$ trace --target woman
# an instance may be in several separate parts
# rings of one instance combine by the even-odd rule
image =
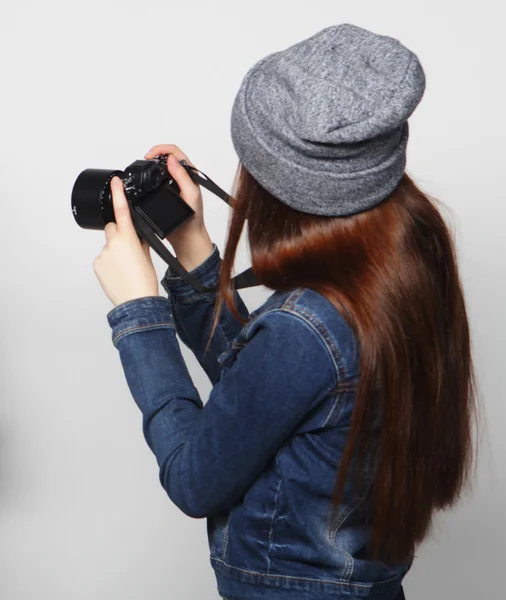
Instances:
[[[455,503],[469,475],[474,394],[468,323],[451,237],[438,210],[405,173],[408,118],[422,97],[425,79],[418,58],[398,41],[349,25],[334,26],[288,49],[263,59],[246,75],[232,110],[232,136],[241,164],[223,263],[204,226],[201,194],[178,161],[188,158],[175,146],[155,146],[145,158],[169,152],[168,168],[197,215],[168,238],[182,264],[206,286],[219,286],[219,292],[199,294],[181,279],[167,275],[163,282],[170,300],[159,297],[157,278],[147,249],[138,241],[119,179],[112,181],[116,222],[106,227],[107,244],[95,264],[96,274],[115,307],[108,317],[133,397],[142,411],[145,437],[160,466],[160,482],[170,497],[188,516],[208,518],[211,557],[223,598],[315,599],[373,597],[380,600],[402,597],[401,581],[412,563],[416,547],[428,534],[434,513]],[[257,280],[275,292],[251,315],[230,283],[237,245],[246,220],[253,267]],[[176,332],[195,354],[214,386],[204,407],[179,351]]]

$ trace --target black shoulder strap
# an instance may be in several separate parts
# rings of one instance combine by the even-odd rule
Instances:
[[[197,279],[188,272],[184,268],[157,236],[135,208],[132,212],[132,219],[137,232],[142,239],[146,241],[149,245],[158,255],[163,260],[167,263],[172,273],[183,278],[194,287],[197,291],[202,292],[207,291]]]
[[[187,171],[190,176],[194,182],[204,187],[218,197],[223,200],[230,205],[231,203],[231,196],[228,194],[207,176],[196,168],[190,165],[184,160],[180,161],[180,163]]]

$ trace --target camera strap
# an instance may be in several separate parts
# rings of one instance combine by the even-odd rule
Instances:
[[[172,274],[182,277],[198,291],[202,293],[210,290],[206,289],[194,276],[187,272],[184,268],[157,236],[138,211],[134,208],[131,212],[133,222],[136,230],[140,237],[157,253],[160,258],[166,262],[169,267]]]
[[[200,283],[197,278],[187,271],[172,254],[154,232],[138,211],[134,209],[132,212],[132,219],[138,233],[160,257],[165,262],[167,263],[172,274],[182,277],[186,281],[197,291],[201,293],[215,292],[217,288],[213,287],[207,288]],[[215,183],[206,175],[185,161],[180,161],[182,165],[196,184],[200,185],[224,201],[231,206],[232,197]],[[251,267],[232,279],[232,283],[235,289],[244,289],[258,285]]]
[[[183,159],[180,163],[188,173],[194,182],[205,187],[209,191],[224,201],[231,206],[232,197],[228,194],[207,176],[196,168],[190,165]]]
[[[183,160],[181,163],[188,173],[194,182],[202,186],[215,195],[224,201],[233,208],[232,197],[221,188],[205,174]],[[252,268],[249,268],[238,275],[231,281],[236,289],[241,289],[258,286],[258,283],[253,272]]]

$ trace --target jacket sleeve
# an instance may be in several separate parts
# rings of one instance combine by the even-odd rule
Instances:
[[[177,333],[183,342],[193,353],[213,384],[220,379],[221,371],[217,358],[229,348],[232,341],[241,331],[243,324],[232,315],[227,306],[223,307],[219,322],[207,353],[205,351],[213,321],[216,296],[215,292],[199,293],[181,277],[173,277],[168,270],[161,284],[167,292]],[[218,283],[221,260],[218,248],[214,244],[214,250],[211,256],[191,272],[205,287],[215,287]],[[236,305],[241,316],[248,319],[249,313],[240,295],[237,291],[235,295]]]
[[[336,371],[330,355],[319,334],[305,321],[293,314],[279,310],[267,312],[256,318],[248,329],[248,341],[212,389],[208,402],[204,406],[186,368],[176,337],[170,303],[162,297],[151,297],[124,303],[109,313],[109,322],[113,330],[113,341],[119,352],[129,388],[143,416],[143,433],[158,462],[160,482],[169,496],[182,511],[193,517],[213,516],[231,508],[241,497],[305,416],[336,384]]]

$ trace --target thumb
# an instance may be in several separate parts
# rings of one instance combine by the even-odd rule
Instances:
[[[169,172],[175,180],[181,191],[181,196],[187,201],[199,193],[199,188],[193,181],[185,168],[180,163],[174,154],[169,154],[167,165]]]
[[[135,229],[133,224],[129,205],[124,190],[123,182],[116,176],[111,179],[111,187],[113,206],[116,224],[119,232],[134,233]]]

